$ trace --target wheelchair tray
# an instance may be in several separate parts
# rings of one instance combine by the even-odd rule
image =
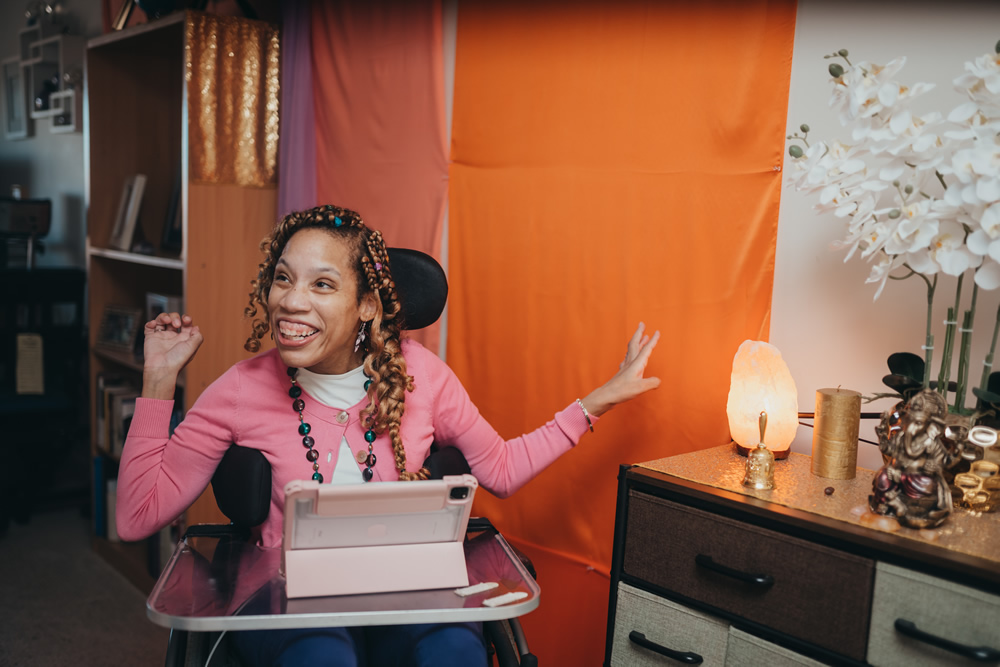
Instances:
[[[207,631],[388,625],[394,624],[490,621],[518,617],[536,609],[540,601],[540,588],[502,536],[492,531],[469,533],[463,544],[467,577],[470,585],[485,582],[498,582],[497,588],[465,597],[456,594],[454,588],[296,598],[287,598],[284,578],[278,573],[283,550],[246,543],[233,544],[226,538],[211,536],[189,536],[178,543],[147,601],[147,615],[155,624],[181,631]],[[497,607],[484,606],[484,601],[510,592],[528,593],[523,599]],[[368,578],[369,570],[353,573],[359,579]]]

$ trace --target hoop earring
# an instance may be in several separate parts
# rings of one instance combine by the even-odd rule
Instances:
[[[354,348],[355,354],[359,350],[362,344],[366,338],[366,327],[368,322],[362,320],[356,340]]]

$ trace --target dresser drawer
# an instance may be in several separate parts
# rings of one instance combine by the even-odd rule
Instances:
[[[870,663],[879,667],[922,665],[1000,665],[1000,597],[885,563],[877,563],[868,655]],[[957,644],[979,648],[992,649],[996,656],[992,660],[978,661],[934,645],[932,640],[915,638],[905,633],[906,626],[897,630],[896,623],[900,620],[911,623],[914,629]]]
[[[730,627],[726,658],[726,667],[821,667],[824,664],[767,641],[734,628]]]
[[[718,619],[682,606],[625,584],[619,584],[611,662],[611,667],[661,667],[683,663],[637,643],[629,637],[634,633],[640,633],[650,642],[675,652],[697,654],[705,666],[724,665],[727,642],[728,624]]]
[[[629,500],[623,571],[644,581],[864,662],[874,573],[872,561],[632,490]],[[739,572],[759,577],[756,582],[739,579]]]

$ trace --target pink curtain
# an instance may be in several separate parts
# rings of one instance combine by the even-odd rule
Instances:
[[[388,245],[418,249],[440,259],[442,226],[447,189],[441,7],[439,0],[416,0],[404,3],[383,0],[363,3],[341,2],[314,2],[311,7],[312,61],[316,151],[316,197],[319,203],[333,203],[357,210],[371,227],[382,230]],[[434,352],[438,349],[439,325],[410,334]]]

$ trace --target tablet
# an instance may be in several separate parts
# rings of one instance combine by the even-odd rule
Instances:
[[[426,589],[467,585],[463,543],[478,481],[471,475],[447,476],[440,480],[383,482],[347,485],[333,485],[301,480],[290,482],[285,488],[283,558],[288,597]],[[379,572],[377,577],[358,577],[358,571]]]

